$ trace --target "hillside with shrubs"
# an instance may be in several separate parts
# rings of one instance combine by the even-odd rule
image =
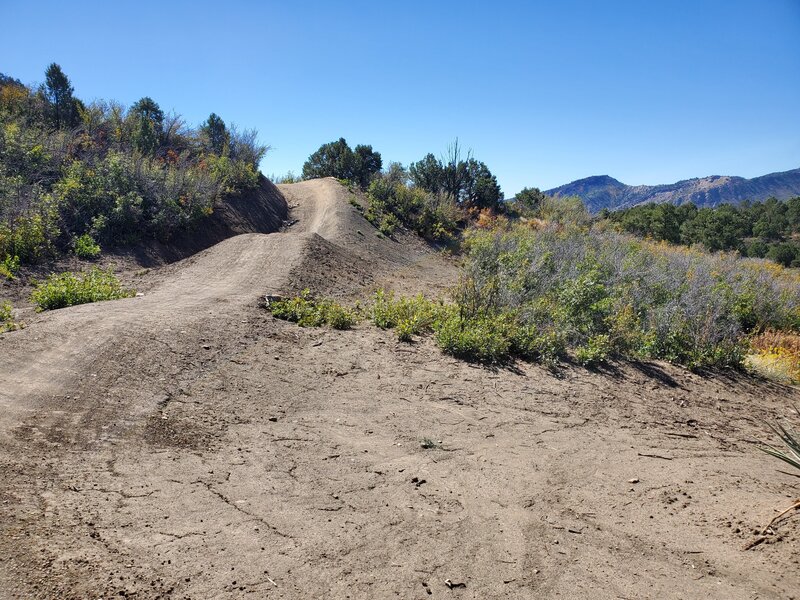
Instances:
[[[277,180],[287,183],[320,177],[335,177],[351,188],[359,189],[367,200],[365,204],[353,203],[383,235],[391,237],[398,227],[403,227],[431,241],[447,243],[456,241],[463,230],[483,212],[489,214],[503,211],[503,194],[495,176],[484,163],[474,158],[471,151],[464,151],[457,140],[450,144],[443,156],[437,157],[432,152],[407,167],[398,162],[390,162],[384,170],[382,156],[369,145],[358,145],[352,150],[344,137],[336,141],[324,144],[312,154],[303,166],[301,179],[291,173]]]
[[[395,162],[382,171],[380,157],[370,146],[358,146],[376,155],[371,171],[344,178],[351,171],[335,169],[335,164],[360,164],[336,159],[323,174],[337,176],[362,189],[367,204],[354,203],[385,237],[402,226],[436,242],[448,242],[464,256],[460,281],[449,298],[397,297],[381,290],[351,321],[363,318],[382,328],[396,329],[401,342],[429,332],[447,354],[493,364],[519,359],[554,365],[572,360],[586,366],[599,366],[615,359],[659,359],[693,368],[744,367],[760,357],[780,357],[787,379],[799,378],[795,338],[800,330],[800,275],[793,260],[784,260],[778,250],[795,243],[800,198],[697,209],[694,205],[648,205],[592,217],[579,197],[552,197],[535,188],[526,188],[506,203],[491,171],[470,156],[463,158],[456,142],[441,159],[431,154],[406,168]],[[325,318],[307,318],[294,311],[300,306],[314,314],[330,306],[328,299],[315,300],[308,294],[287,308],[275,307],[274,314],[305,324],[324,325]],[[319,173],[320,157],[346,156],[349,148],[344,139],[322,147],[303,168],[304,175]]]
[[[226,196],[240,194],[257,186],[259,178],[258,164],[268,148],[257,143],[256,132],[229,126],[213,112],[200,127],[190,127],[179,114],[165,113],[154,99],[145,96],[128,107],[114,101],[97,100],[87,104],[80,100],[63,70],[55,62],[46,69],[44,84],[30,87],[8,76],[0,75],[0,270],[8,278],[23,264],[35,263],[69,253],[90,259],[104,249],[151,239],[166,241],[190,229],[203,217],[212,213],[215,202]]]

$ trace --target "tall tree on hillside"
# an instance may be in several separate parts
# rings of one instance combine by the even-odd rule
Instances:
[[[131,106],[127,117],[133,120],[133,144],[136,149],[145,154],[154,154],[161,142],[163,131],[164,114],[157,103],[151,97],[143,97]]]
[[[382,158],[380,154],[372,149],[372,145],[357,145],[354,150],[354,169],[351,177],[360,187],[364,188],[368,185],[374,174],[380,172],[382,167]]]
[[[431,152],[421,160],[409,166],[409,174],[412,181],[415,186],[432,193],[438,193],[442,191],[443,173],[443,165]]]
[[[223,119],[214,113],[211,113],[206,122],[200,127],[207,140],[210,150],[218,155],[222,155],[228,146],[230,137]]]
[[[44,89],[44,94],[50,106],[53,123],[56,129],[74,125],[77,117],[77,111],[73,94],[74,90],[68,78],[64,73],[59,65],[51,62],[45,73],[46,79]]]
[[[462,203],[469,207],[497,210],[503,197],[501,190],[496,178],[484,163],[470,158],[465,165],[465,173],[462,180]]]

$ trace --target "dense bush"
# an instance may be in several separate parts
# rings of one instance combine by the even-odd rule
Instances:
[[[135,295],[135,291],[124,289],[119,280],[110,270],[103,270],[95,267],[84,273],[78,273],[66,272],[49,276],[44,282],[37,284],[31,295],[31,300],[37,307],[39,311],[55,309],[87,303],[125,298]]]
[[[303,164],[302,173],[304,179],[309,179],[325,177],[334,177],[338,179],[351,181],[362,188],[366,188],[373,176],[381,171],[382,161],[380,153],[374,151],[370,145],[358,145],[352,150],[344,138],[338,140],[323,145]]]
[[[438,326],[435,333],[436,342],[443,351],[456,357],[461,358],[486,362],[500,362],[508,358],[511,352],[513,332],[510,320],[498,315],[465,319],[459,315],[458,311],[454,310]]]
[[[153,99],[144,96],[127,110],[113,102],[96,101],[87,106],[74,97],[71,83],[56,64],[48,66],[46,84],[39,89],[28,88],[12,78],[0,77],[0,262],[15,256],[23,263],[31,263],[73,248],[74,241],[88,235],[105,246],[150,237],[165,240],[186,229],[213,210],[214,203],[225,194],[236,194],[258,185],[258,163],[267,149],[256,142],[254,131],[239,132],[235,126],[228,127],[215,113],[198,129],[188,128],[178,115],[164,113]]]
[[[406,178],[398,175],[405,172],[399,166],[395,171],[391,171],[374,178],[367,191],[368,205],[364,216],[377,227],[383,235],[391,236],[396,228],[401,224],[427,238],[440,241],[449,241],[465,220],[465,214],[455,203],[451,197],[444,194],[435,194],[417,187],[408,187]]]
[[[10,281],[15,279],[20,267],[20,262],[17,256],[6,255],[0,262],[0,277]]]

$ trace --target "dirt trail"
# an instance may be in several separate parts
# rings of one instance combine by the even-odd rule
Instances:
[[[293,225],[287,233],[249,234],[232,237],[194,256],[161,270],[156,285],[144,296],[115,302],[86,305],[46,313],[29,329],[4,336],[0,342],[4,358],[0,366],[0,432],[18,422],[21,411],[36,409],[41,399],[68,387],[99,360],[119,360],[122,365],[127,358],[118,354],[117,345],[128,336],[156,336],[164,328],[181,329],[215,317],[222,303],[226,312],[253,308],[259,296],[287,289],[292,274],[302,279],[305,272],[319,273],[316,263],[321,243],[336,252],[344,268],[352,268],[346,262],[370,261],[363,273],[390,272],[415,264],[405,247],[374,237],[368,223],[348,204],[346,191],[331,178],[283,187],[294,203]],[[358,248],[359,254],[349,255],[348,248]],[[336,273],[323,273],[324,278],[334,279]],[[369,232],[371,236],[364,242],[364,234],[361,230]]]
[[[390,334],[365,325],[348,332],[304,329],[273,319],[257,306],[260,295],[307,288],[343,297],[357,297],[377,284],[408,291],[439,291],[455,280],[456,268],[409,235],[399,241],[382,239],[349,203],[350,193],[332,179],[280,186],[296,222],[281,233],[240,234],[186,260],[148,273],[143,297],[66,309],[42,315],[25,330],[0,337],[0,598],[528,598],[799,598],[798,524],[790,521],[752,551],[742,551],[754,531],[797,494],[796,481],[753,446],[768,433],[763,423],[800,401],[798,390],[736,375],[698,376],[667,365],[621,365],[603,374],[568,368],[556,374],[530,364],[495,372],[444,357],[429,341],[399,345]]]

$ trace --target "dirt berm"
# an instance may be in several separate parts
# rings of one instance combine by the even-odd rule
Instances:
[[[346,332],[301,328],[272,318],[258,304],[263,295],[310,289],[345,299],[363,298],[379,285],[407,293],[441,294],[458,277],[455,264],[410,235],[383,240],[350,203],[350,193],[331,178],[283,186],[262,197],[261,205],[242,206],[244,220],[219,218],[218,243],[187,258],[135,277],[141,297],[63,309],[32,317],[26,330],[0,335],[0,598],[542,598],[800,598],[799,520],[784,521],[762,539],[754,533],[798,495],[798,481],[755,446],[769,435],[765,424],[800,404],[798,390],[734,373],[697,375],[665,364],[619,364],[602,374],[567,367],[556,373],[531,365],[492,370],[446,358],[427,340],[400,345],[391,334],[365,324]]]

